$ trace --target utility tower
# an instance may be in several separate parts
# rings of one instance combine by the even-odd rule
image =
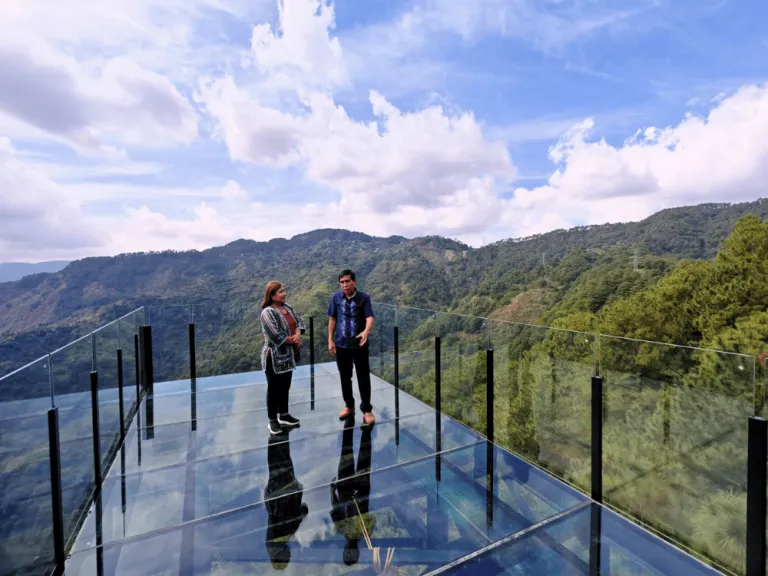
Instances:
[[[635,249],[634,254],[634,268],[633,268],[635,272],[639,272],[639,262],[638,251],[639,250]]]

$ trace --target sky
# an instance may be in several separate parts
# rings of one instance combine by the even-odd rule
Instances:
[[[446,236],[475,246],[574,226],[640,220],[664,208],[708,202],[741,202],[768,196],[768,2],[759,0],[277,0],[3,0],[0,14],[0,261],[39,261],[147,251],[203,249],[243,238],[266,240],[323,228],[343,228],[380,236]]]

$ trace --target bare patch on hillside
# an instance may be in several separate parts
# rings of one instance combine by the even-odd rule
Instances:
[[[524,292],[516,296],[511,303],[501,308],[495,310],[488,316],[492,319],[510,322],[525,323],[536,323],[547,309],[549,290],[542,288],[536,288]]]

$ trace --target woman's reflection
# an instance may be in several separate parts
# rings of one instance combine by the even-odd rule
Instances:
[[[288,565],[292,556],[289,541],[294,535],[308,513],[308,506],[302,502],[303,487],[296,478],[290,452],[290,443],[284,435],[270,437],[267,451],[269,475],[264,495],[268,518],[268,525],[266,533],[266,547],[274,569],[283,571]]]
[[[370,492],[371,440],[372,427],[362,427],[362,436],[358,456],[357,468],[354,461],[353,438],[355,427],[354,421],[350,419],[345,423],[342,440],[342,447],[337,476],[331,484],[331,498],[333,507],[331,516],[338,532],[347,539],[343,555],[344,563],[349,566],[356,564],[360,554],[358,545],[360,539],[364,538],[366,531],[369,536],[375,525],[375,517],[368,513]]]

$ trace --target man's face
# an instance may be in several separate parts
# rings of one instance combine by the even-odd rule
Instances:
[[[350,276],[343,276],[339,281],[341,289],[345,295],[349,295],[353,293],[356,285],[356,281],[352,280]]]

